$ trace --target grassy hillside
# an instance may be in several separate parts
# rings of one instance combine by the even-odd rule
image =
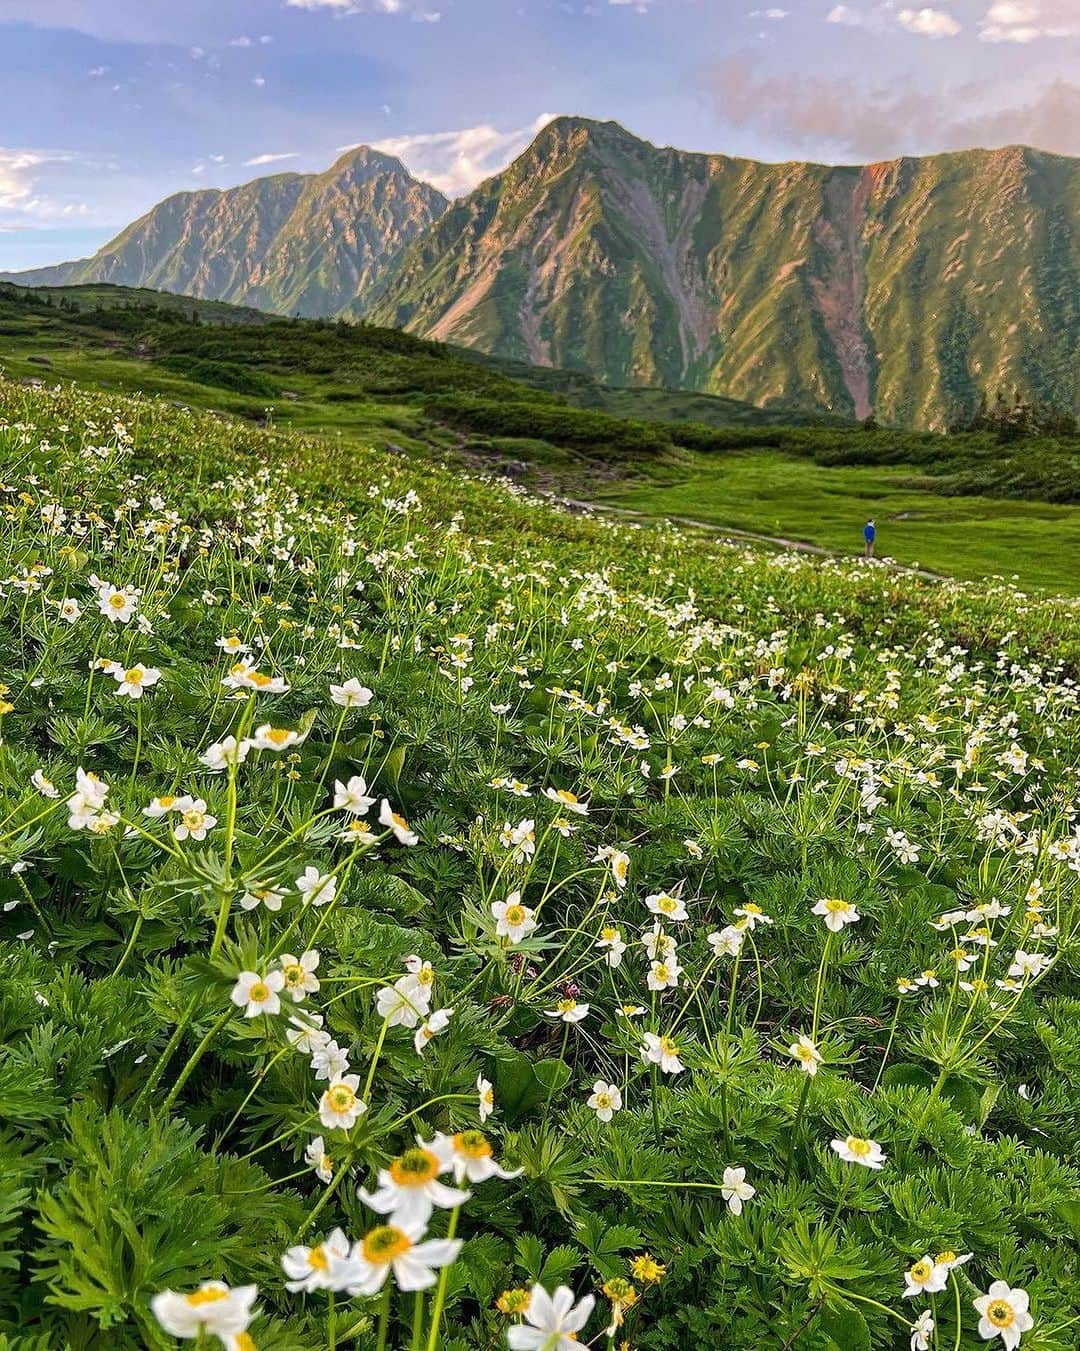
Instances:
[[[144,391],[253,421],[341,438],[343,445],[389,447],[412,455],[486,467],[565,496],[607,500],[655,513],[665,512],[848,552],[857,551],[865,516],[878,516],[883,551],[903,562],[962,577],[1017,574],[1022,585],[1080,592],[1074,544],[1080,514],[1080,441],[1061,435],[1004,444],[991,432],[946,437],[849,426],[775,426],[776,413],[722,399],[662,390],[608,389],[588,377],[492,360],[395,331],[363,326],[277,319],[258,312],[151,292],[104,286],[34,292],[0,287],[0,365],[11,378],[72,381],[128,392]]]
[[[937,584],[870,565],[761,554],[684,533],[568,515],[512,486],[426,462],[117,394],[0,383],[2,738],[0,761],[0,1343],[10,1351],[169,1351],[179,1331],[207,1351],[498,1351],[524,1319],[551,1341],[555,1288],[583,1347],[624,1339],[640,1351],[903,1348],[933,1318],[940,1347],[978,1347],[980,1309],[1032,1320],[1024,1345],[1069,1351],[1080,1316],[1077,784],[1080,606],[991,585]]]

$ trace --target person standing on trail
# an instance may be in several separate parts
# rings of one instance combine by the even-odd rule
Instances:
[[[869,518],[864,527],[863,533],[865,548],[865,557],[869,559],[874,557],[876,536],[876,526],[873,518]]]

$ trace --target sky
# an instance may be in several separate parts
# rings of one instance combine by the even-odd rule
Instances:
[[[365,142],[397,154],[415,174],[458,196],[511,161],[551,116],[566,113],[614,120],[656,144],[760,158],[860,162],[974,146],[1022,143],[1080,157],[1080,0],[886,0],[762,0],[605,0],[0,0],[0,271],[88,255],[135,217],[172,192],[232,185],[269,172],[325,170],[344,148]]]

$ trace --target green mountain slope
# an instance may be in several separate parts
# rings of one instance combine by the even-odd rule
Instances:
[[[386,276],[352,308],[374,320],[524,361],[590,370],[613,384],[657,384],[715,391],[758,404],[779,404],[935,427],[1000,385],[1063,408],[1080,404],[1080,161],[1024,149],[967,152],[854,168],[804,164],[775,165],[654,147],[613,124],[562,117],[548,126],[518,161],[462,200],[391,263]]]
[[[446,199],[435,189],[411,177],[399,160],[363,146],[344,155],[327,172],[318,175],[284,174],[261,178],[233,189],[186,192],[168,198],[131,225],[90,259],[5,277],[23,284],[49,286],[96,282],[148,287],[310,317],[335,313],[365,290],[386,258],[408,243],[446,209]]]

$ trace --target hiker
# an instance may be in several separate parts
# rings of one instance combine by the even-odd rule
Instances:
[[[874,518],[869,518],[864,527],[863,534],[865,546],[865,558],[874,558],[876,534],[876,528]]]

